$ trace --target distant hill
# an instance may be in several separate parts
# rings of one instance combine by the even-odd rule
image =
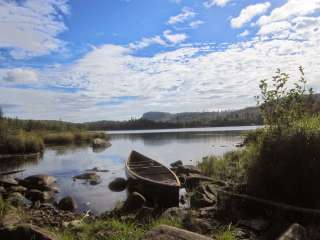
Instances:
[[[197,122],[208,123],[215,121],[248,121],[253,123],[260,122],[261,120],[259,109],[258,107],[250,107],[239,110],[227,111],[200,112],[185,112],[179,113],[157,112],[148,112],[143,114],[142,119],[157,122],[183,123]]]

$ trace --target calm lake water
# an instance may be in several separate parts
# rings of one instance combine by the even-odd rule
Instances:
[[[0,159],[0,171],[8,171],[12,170],[27,169],[22,173],[17,174],[17,177],[25,177],[34,174],[48,174],[56,177],[58,185],[61,191],[56,195],[58,199],[68,195],[74,197],[82,211],[89,209],[97,214],[114,208],[118,201],[126,200],[126,192],[113,192],[108,189],[108,185],[115,177],[125,177],[124,164],[129,154],[133,150],[138,151],[167,165],[177,160],[181,160],[186,164],[195,164],[204,157],[210,155],[221,155],[236,148],[236,144],[240,143],[242,139],[241,133],[248,130],[257,129],[256,125],[246,127],[227,127],[205,128],[181,129],[155,130],[133,131],[116,131],[108,132],[111,137],[111,142],[112,146],[102,151],[94,151],[89,145],[79,146],[60,146],[50,147],[46,149],[42,157],[38,158],[20,159]],[[102,177],[102,182],[98,185],[94,186],[84,183],[81,180],[73,181],[71,177],[83,173],[86,169],[91,169],[94,167],[111,170],[109,172],[97,173]]]

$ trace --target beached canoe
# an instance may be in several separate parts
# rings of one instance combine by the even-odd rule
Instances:
[[[153,204],[158,205],[162,207],[170,207],[179,205],[179,193],[180,183],[179,179],[175,174],[175,173],[165,166],[160,163],[141,154],[135,151],[132,151],[126,163],[125,167],[127,176],[129,180],[129,184],[128,189],[131,192],[136,191],[142,194],[147,200]]]

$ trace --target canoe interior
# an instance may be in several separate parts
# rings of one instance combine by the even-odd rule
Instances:
[[[132,151],[131,153],[127,164],[129,169],[137,175],[143,178],[148,179],[152,181],[161,183],[163,184],[175,186],[180,185],[179,181],[173,172],[172,172],[166,167],[156,161],[145,156],[135,151]]]

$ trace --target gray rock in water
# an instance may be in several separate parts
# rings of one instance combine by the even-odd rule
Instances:
[[[35,202],[35,201],[46,202],[53,199],[53,194],[52,192],[42,191],[35,189],[31,189],[26,193],[26,197],[32,201]]]
[[[54,183],[56,182],[56,178],[55,178],[52,176],[41,174],[36,174],[38,175],[33,175],[26,178],[20,181],[20,184],[30,189],[34,189],[45,190]]]
[[[78,179],[85,180],[91,184],[92,185],[96,185],[100,183],[101,183],[101,177],[94,172],[87,172],[82,174],[72,177],[74,178],[72,179]]]
[[[294,223],[277,239],[280,240],[303,240],[307,239],[306,232],[305,228],[297,223]]]
[[[183,162],[181,160],[177,160],[179,161],[176,161],[170,164],[171,167],[176,168],[183,165]]]
[[[109,188],[109,189],[113,191],[118,192],[125,190],[127,186],[127,180],[123,178],[118,178],[114,179],[111,183],[110,181]]]
[[[45,240],[58,240],[58,238],[53,234],[44,229],[38,227],[30,224],[20,224],[14,227],[5,227],[0,229],[0,239],[15,239],[24,240],[28,239]]]
[[[66,197],[60,200],[60,202],[58,204],[59,209],[67,211],[75,211],[77,209],[77,205],[75,201],[72,197],[68,196],[69,197]]]
[[[128,212],[135,211],[142,208],[146,201],[145,197],[139,193],[138,192],[134,192],[130,194],[127,199],[124,203],[123,208],[123,210]]]
[[[20,193],[16,192],[12,192],[14,193],[10,193],[7,198],[7,202],[16,207],[22,207],[29,208],[32,204],[32,202],[26,198]]]
[[[92,147],[95,148],[106,148],[111,146],[111,144],[107,141],[103,139],[99,138],[95,138],[92,143]]]

